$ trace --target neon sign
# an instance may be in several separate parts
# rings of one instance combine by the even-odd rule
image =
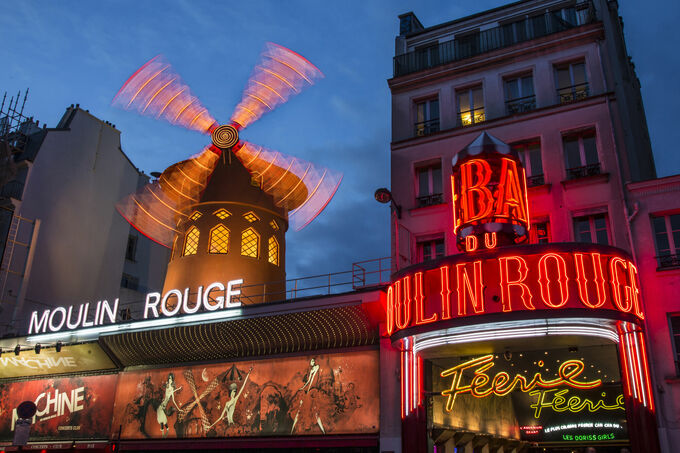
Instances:
[[[576,379],[584,372],[585,366],[581,360],[567,360],[559,366],[556,378],[545,380],[539,371],[530,379],[518,373],[513,378],[505,371],[498,372],[492,379],[486,372],[495,365],[493,361],[494,356],[490,354],[460,364],[441,372],[441,377],[452,376],[452,383],[449,389],[440,393],[448,398],[445,408],[447,412],[453,411],[456,395],[468,393],[477,398],[482,398],[490,395],[505,396],[517,388],[523,392],[532,392],[535,388],[550,389],[561,386],[565,386],[577,389],[592,389],[598,387],[603,383],[600,379],[589,381],[580,381]],[[468,384],[463,384],[463,372],[474,367],[473,376]]]
[[[218,282],[213,283],[204,288],[198,287],[195,298],[190,296],[190,288],[186,288],[182,291],[173,288],[162,295],[158,292],[151,292],[146,295],[144,309],[144,319],[159,320],[163,318],[172,318],[179,315],[192,315],[201,310],[208,312],[241,307],[240,300],[233,300],[242,293],[239,287],[243,284],[243,279],[236,279],[228,282],[226,286],[222,283]],[[116,298],[112,305],[106,299],[93,304],[87,303],[66,307],[61,306],[44,310],[43,312],[33,311],[29,323],[29,335],[51,332],[55,333],[65,330],[73,330],[82,329],[103,332],[116,330],[96,328],[100,326],[110,327],[116,325],[119,320],[117,316],[120,299]]]
[[[540,418],[542,410],[547,408],[557,412],[567,412],[577,413],[586,410],[591,413],[601,410],[621,410],[625,411],[624,398],[622,394],[617,396],[614,404],[606,404],[604,399],[600,399],[595,402],[587,398],[582,398],[578,396],[567,396],[568,389],[560,390],[551,389],[547,390],[536,390],[528,393],[532,396],[537,396],[537,402],[529,406],[534,409],[534,418]],[[600,395],[604,398],[607,395],[604,393]]]
[[[440,259],[436,264],[412,266],[399,273],[387,290],[386,330],[389,335],[403,329],[469,316],[494,313],[507,313],[519,311],[576,309],[611,310],[631,314],[644,320],[636,266],[624,253],[612,247],[593,245],[546,244],[479,252],[474,255],[454,255]]]
[[[473,251],[483,244],[487,248],[493,248],[497,245],[508,245],[523,242],[527,239],[527,233],[530,226],[525,172],[517,155],[508,145],[486,133],[482,133],[476,140],[458,153],[455,158],[451,176],[453,219],[453,227],[459,249],[467,251]]]

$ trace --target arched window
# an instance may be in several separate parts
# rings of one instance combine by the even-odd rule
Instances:
[[[241,255],[256,258],[258,257],[259,243],[259,236],[253,228],[249,228],[243,231],[241,241]]]
[[[183,251],[183,256],[194,255],[197,253],[199,237],[200,235],[199,229],[194,226],[192,226],[186,233]]]
[[[275,237],[271,236],[268,241],[269,250],[268,255],[268,262],[277,266],[279,265],[279,244]]]
[[[224,254],[228,253],[229,245],[229,231],[223,224],[219,224],[210,231],[209,244],[209,253],[214,254]]]

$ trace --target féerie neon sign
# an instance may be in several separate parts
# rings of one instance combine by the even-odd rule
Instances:
[[[534,417],[539,418],[543,409],[549,408],[557,412],[569,411],[575,413],[586,409],[590,412],[595,412],[599,410],[624,410],[623,396],[619,394],[614,405],[608,405],[602,400],[595,401],[577,396],[566,397],[566,393],[571,389],[585,390],[597,388],[602,385],[601,378],[589,381],[577,379],[585,369],[584,363],[580,360],[568,360],[560,364],[555,379],[545,379],[540,372],[536,372],[530,379],[520,373],[512,377],[506,371],[500,371],[492,377],[486,372],[494,366],[494,355],[486,355],[481,357],[464,362],[441,372],[441,377],[452,377],[452,382],[450,388],[440,393],[448,398],[444,409],[448,412],[452,411],[457,396],[468,393],[477,398],[483,398],[491,395],[500,396],[505,396],[517,389],[533,396],[539,396],[537,402],[531,405],[534,410]],[[473,369],[473,375],[468,383],[463,383],[464,370]],[[561,390],[557,387],[568,387]]]

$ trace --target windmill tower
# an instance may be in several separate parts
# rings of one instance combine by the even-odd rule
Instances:
[[[135,228],[158,243],[172,249],[163,290],[206,287],[212,283],[242,278],[244,282],[241,303],[248,304],[285,299],[285,233],[290,226],[299,231],[311,222],[329,203],[343,178],[341,174],[306,161],[255,145],[240,139],[240,131],[323,75],[317,68],[301,56],[278,45],[269,43],[249,80],[243,95],[228,124],[220,125],[160,56],[152,59],[131,76],[114,99],[114,104],[210,135],[212,143],[197,155],[168,167],[157,180],[145,186],[119,203],[117,209]]]

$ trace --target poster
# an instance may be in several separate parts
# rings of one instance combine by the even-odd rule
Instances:
[[[313,355],[238,362],[125,372],[120,375],[111,430],[117,435],[120,430],[122,439],[221,437],[347,434],[352,433],[375,433],[379,431],[379,351],[356,352]]]
[[[23,401],[33,401],[37,407],[37,412],[32,421],[30,440],[93,439],[103,439],[109,437],[117,375],[100,375],[98,376],[70,377],[18,382],[0,383],[0,440],[12,440],[17,419],[16,408]]]
[[[23,350],[20,355],[6,354],[0,356],[0,379],[9,378],[80,372],[100,370],[109,370],[117,367],[96,342],[73,345],[64,345],[59,353],[55,348],[43,348],[38,355],[32,350]]]

